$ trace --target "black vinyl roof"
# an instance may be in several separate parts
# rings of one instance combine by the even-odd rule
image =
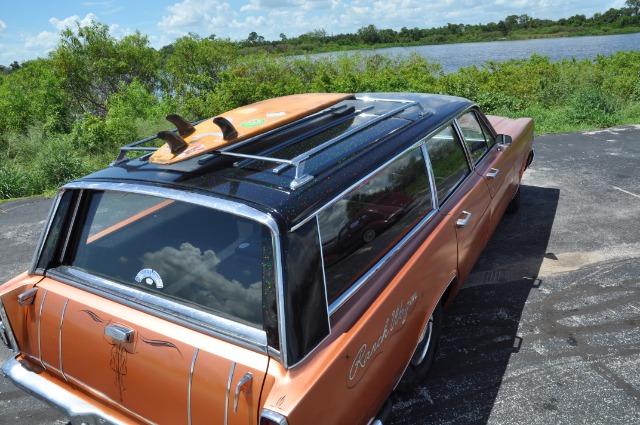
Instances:
[[[298,161],[298,166],[283,164],[266,159],[248,159],[216,154],[207,154],[170,165],[150,164],[147,154],[134,159],[118,161],[111,166],[81,179],[117,182],[129,182],[182,188],[244,203],[274,215],[285,229],[295,225],[345,190],[372,172],[401,151],[442,126],[474,104],[463,98],[439,95],[412,93],[365,93],[332,106],[332,112],[318,113],[318,117],[262,137],[255,137],[252,141],[229,151],[253,156]]]

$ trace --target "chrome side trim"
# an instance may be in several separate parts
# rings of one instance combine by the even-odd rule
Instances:
[[[236,362],[233,362],[230,370],[226,391],[225,401],[224,420],[224,425],[228,425],[228,419],[229,399],[230,391],[232,383],[234,371],[235,370]]]
[[[126,423],[121,421],[74,395],[65,389],[60,387],[52,382],[29,370],[14,358],[6,361],[2,367],[3,372],[16,386],[29,393],[43,400],[52,406],[62,411],[70,418],[70,422],[75,425],[83,424],[96,425],[107,423],[118,425],[125,425]]]
[[[68,380],[64,372],[63,366],[62,347],[62,331],[64,318],[67,306],[68,306],[69,299],[66,299],[61,315],[60,321],[59,332],[59,353],[60,371],[65,381],[69,381]]]
[[[265,419],[269,420],[278,425],[288,425],[288,421],[284,416],[280,414],[264,408],[261,412],[261,418],[265,418]]]
[[[36,271],[37,265],[41,255],[44,248],[44,242],[46,237],[49,233],[51,225],[52,225],[54,216],[56,212],[62,197],[64,190],[59,190],[56,195],[49,210],[48,214],[47,219],[39,237],[38,242],[36,246],[37,248],[34,253],[29,271],[29,274],[37,274]]]
[[[318,240],[320,243],[320,252],[323,283],[324,283],[324,303],[327,307],[327,323],[329,332],[324,339],[330,336],[331,332],[331,326],[330,313],[329,309],[328,300],[325,269],[324,264],[324,256],[322,246],[322,242],[320,230],[320,225],[318,216],[316,214],[316,226],[318,234]]]
[[[130,287],[126,287],[113,282],[70,267],[62,266],[48,271],[46,275],[71,286],[76,287],[110,300],[145,312],[166,320],[253,350],[262,353],[267,354],[266,332],[262,330],[192,308]]]
[[[43,369],[47,370],[44,363],[42,359],[41,340],[41,328],[42,312],[46,297],[48,293],[48,290],[45,290],[39,309],[38,322],[38,359],[43,368]]]
[[[192,425],[192,409],[191,405],[192,395],[192,383],[195,366],[196,361],[199,351],[196,347],[193,357],[190,369],[188,388],[188,425]]]
[[[9,348],[16,353],[20,351],[14,334],[3,304],[0,298],[0,336],[4,337],[6,334],[7,342],[10,346]]]

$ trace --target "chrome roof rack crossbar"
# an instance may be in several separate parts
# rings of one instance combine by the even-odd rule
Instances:
[[[394,116],[413,106],[418,106],[422,111],[423,109],[419,102],[415,101],[410,101],[378,99],[370,99],[367,98],[358,100],[387,101],[402,103],[402,106],[387,112],[369,121],[358,127],[356,127],[320,145],[289,160],[289,163],[283,163],[279,166],[273,169],[274,173],[278,174],[290,166],[296,167],[295,177],[290,186],[292,190],[312,180],[314,176],[304,173],[305,163],[310,157],[323,151],[354,134],[362,131],[372,126],[377,123]]]
[[[259,141],[275,133],[280,132],[292,127],[334,112],[336,112],[347,107],[347,105],[338,105],[315,113],[304,117],[282,126],[257,135],[240,142],[226,146],[218,150],[207,152],[207,157],[201,158],[198,162],[199,165],[203,165],[214,159],[216,155],[221,154],[225,152],[227,156],[233,156],[244,157],[240,154],[236,155],[233,152],[237,149]],[[261,157],[258,159],[267,160],[272,160],[272,158],[266,157]],[[259,158],[251,158],[255,160]]]
[[[267,157],[273,152],[278,151],[315,136],[348,120],[356,116],[373,108],[373,105],[356,111],[352,106],[340,114],[338,118],[326,124],[315,127],[308,131],[298,135],[284,142],[262,152],[260,156]],[[253,160],[247,159],[245,160],[236,162],[233,166],[240,168],[246,165]]]
[[[117,164],[126,160],[126,154],[133,151],[140,152],[154,152],[158,150],[158,147],[140,146],[145,144],[154,140],[158,139],[157,134],[138,141],[119,147],[119,153],[117,157],[110,165],[111,166],[117,165]],[[206,120],[204,119],[191,123],[192,127]],[[175,127],[172,131],[175,132],[179,130]]]

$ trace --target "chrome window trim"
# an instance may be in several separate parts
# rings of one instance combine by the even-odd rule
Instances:
[[[393,247],[373,266],[364,274],[346,291],[329,306],[330,316],[337,310],[357,292],[369,279],[373,275],[383,266],[419,231],[438,213],[439,209],[433,209]]]
[[[97,295],[107,299],[166,320],[226,341],[231,342],[260,353],[267,354],[267,344],[265,331],[177,303],[147,292],[143,292],[131,287],[126,287],[119,284],[67,266],[62,266],[48,271],[47,275],[59,281]]]
[[[421,146],[423,156],[427,170],[430,188],[431,193],[432,207],[434,210],[438,210],[438,205],[437,190],[435,182],[435,178],[426,146],[426,138],[422,140],[425,142]]]
[[[486,156],[498,145],[495,142],[495,130],[490,124],[486,122],[486,118],[483,114],[479,115],[479,108],[472,106],[462,112],[463,113],[458,114],[454,120],[454,125],[464,149],[467,160],[471,167],[472,172],[477,170],[476,165],[483,161]],[[458,122],[458,118],[472,112],[485,137],[486,142],[486,137],[485,130],[488,129],[491,131],[491,135],[494,139],[494,143],[490,146],[487,140],[488,149],[478,160],[476,164],[474,162],[464,137],[461,127]]]
[[[46,238],[50,231],[51,226],[53,222],[53,219],[60,203],[65,190],[60,189],[57,193],[49,209],[48,215],[43,228],[39,237],[38,242],[36,246],[37,248],[34,253],[29,270],[29,274],[37,274],[37,265],[39,261],[43,251]]]
[[[384,169],[404,155],[420,146],[426,138],[422,138],[405,149],[400,153],[393,157],[375,170],[362,178],[337,195],[323,206],[312,213],[306,218],[291,228],[292,233],[311,220],[315,218],[322,212],[329,208],[338,201],[361,185],[370,178]]]
[[[95,182],[83,181],[66,184],[62,189],[102,190],[129,193],[133,193],[158,197],[194,204],[237,215],[256,221],[268,227],[272,232],[273,236],[279,236],[279,230],[276,221],[268,214],[244,204],[216,197],[213,195],[203,194],[170,188],[153,186],[133,183]]]
[[[323,253],[319,219],[318,215],[316,215],[316,226],[318,238],[320,245],[320,254],[322,275],[324,290],[324,303],[326,307],[327,315],[327,323],[329,332],[323,340],[327,338],[331,333],[331,329],[330,312],[328,302],[328,295],[327,290],[325,270],[324,263],[324,257]]]

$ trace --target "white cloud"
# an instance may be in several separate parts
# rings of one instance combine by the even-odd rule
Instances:
[[[87,26],[94,22],[99,22],[99,18],[93,13],[88,13],[85,17],[81,19],[78,15],[74,15],[65,19],[61,20],[54,17],[49,20],[56,30],[61,31],[68,28],[74,28],[78,22],[82,26]]]
[[[6,23],[1,20],[0,21],[0,33],[2,33],[6,31],[7,27]]]
[[[181,3],[177,3],[167,8],[169,15],[163,17],[161,22],[157,25],[159,29],[172,34],[181,35],[191,32],[197,33],[203,31],[215,32],[216,28],[228,28],[235,18],[235,13],[228,3],[211,0],[186,0]]]

